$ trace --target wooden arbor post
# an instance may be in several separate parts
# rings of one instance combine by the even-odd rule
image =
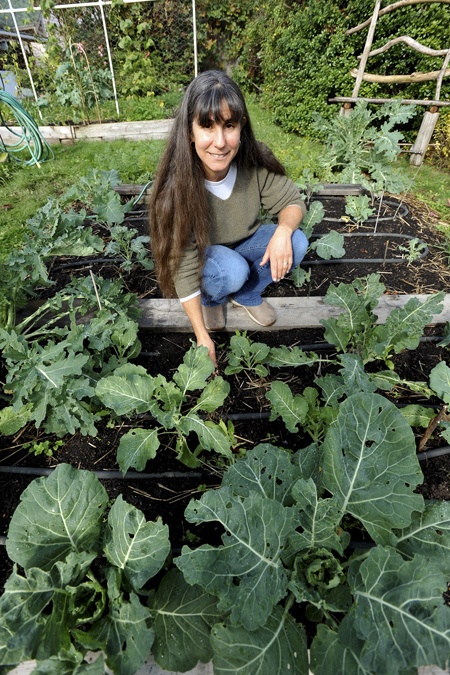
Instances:
[[[411,148],[410,164],[417,166],[421,166],[425,154],[430,142],[440,114],[438,106],[432,106],[425,113],[415,142]],[[437,102],[439,100],[442,81],[447,69],[450,59],[450,48],[446,55],[440,72],[437,81],[435,99]]]

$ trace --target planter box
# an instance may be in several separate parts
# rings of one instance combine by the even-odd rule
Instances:
[[[154,140],[167,138],[170,129],[173,123],[172,119],[135,122],[120,122],[84,125],[46,126],[40,126],[39,130],[44,140],[51,145],[60,144],[71,145],[81,140],[86,141],[114,140],[118,139],[133,140]],[[17,136],[22,134],[22,127],[13,127],[7,128],[0,125],[0,133],[3,143],[7,146],[17,143]]]
[[[274,297],[269,299],[277,313],[278,319],[275,325],[268,327],[258,327],[258,331],[287,330],[301,328],[322,328],[321,319],[336,317],[341,313],[342,309],[325,304],[323,297],[300,297],[282,298]],[[192,327],[180,303],[177,299],[140,300],[140,308],[143,314],[139,320],[140,327],[157,331],[169,331],[192,332]],[[412,298],[416,298],[422,302],[426,301],[427,295],[386,295],[382,296],[375,312],[379,317],[378,322],[383,323],[394,308],[401,308]],[[226,307],[226,326],[224,330],[228,332],[234,332],[238,330],[255,330],[255,324],[248,316],[245,310],[235,307],[228,303]],[[439,324],[444,324],[450,321],[450,294],[446,294],[442,312],[434,318],[430,325]]]

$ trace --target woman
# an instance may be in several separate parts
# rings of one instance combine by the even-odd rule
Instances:
[[[232,304],[243,308],[255,323],[266,327],[277,321],[275,311],[260,295],[271,282],[280,280],[303,259],[308,245],[305,235],[298,228],[306,210],[297,188],[286,176],[284,168],[268,148],[255,140],[243,95],[237,85],[222,71],[207,71],[197,76],[188,86],[172,128],[153,186],[149,210],[151,242],[159,284],[165,294],[179,297],[193,328],[198,346],[205,345],[212,360],[216,365],[215,346],[208,332],[224,329],[224,305],[229,297]],[[261,209],[278,218],[278,224],[262,224]]]

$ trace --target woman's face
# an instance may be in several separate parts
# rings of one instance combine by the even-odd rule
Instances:
[[[202,163],[206,179],[215,182],[219,181],[226,177],[230,165],[239,150],[241,131],[241,124],[232,121],[228,105],[224,103],[221,109],[221,121],[215,122],[212,118],[208,126],[202,128],[194,118],[192,126],[192,140],[197,154]]]

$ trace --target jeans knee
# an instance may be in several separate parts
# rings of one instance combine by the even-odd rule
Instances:
[[[244,285],[248,278],[250,273],[249,265],[243,257],[234,251],[223,246],[214,246],[209,248],[202,274],[202,285],[203,289],[209,296],[211,300],[218,301],[236,292]]]
[[[294,231],[292,238],[293,262],[293,267],[297,266],[303,259],[305,255],[308,248],[309,243],[303,231],[299,229]]]

